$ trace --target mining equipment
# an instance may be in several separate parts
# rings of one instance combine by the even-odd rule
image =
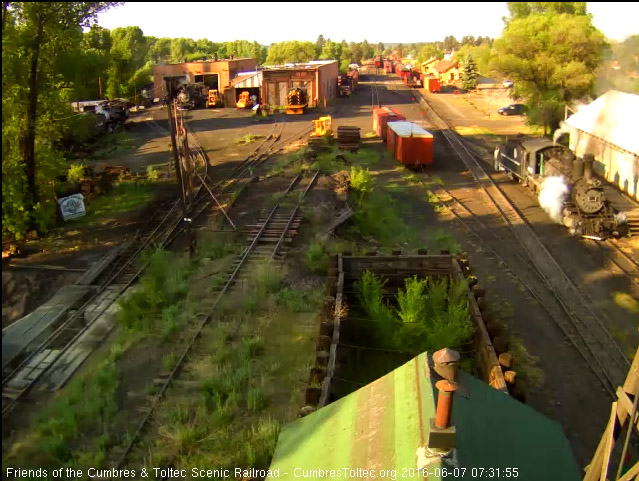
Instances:
[[[337,79],[339,96],[341,97],[345,96],[349,97],[352,91],[352,85],[353,79],[351,76],[343,75],[338,75]]]
[[[300,88],[295,88],[289,90],[287,97],[286,114],[303,114],[308,104],[307,97],[307,93],[306,89]]]
[[[207,102],[207,107],[220,107],[222,106],[221,101],[218,90],[216,89],[209,89],[208,93]]]
[[[245,109],[253,107],[253,102],[250,98],[250,93],[247,91],[243,91],[242,93],[241,91],[239,98],[237,102],[237,108],[240,109]]]
[[[181,88],[177,96],[178,109],[187,110],[204,107],[207,100],[203,94],[204,84],[184,84]]]
[[[577,158],[567,147],[555,144],[550,140],[542,138],[529,138],[519,136],[495,147],[495,169],[503,170],[537,194],[541,193],[545,180],[551,177],[562,178],[568,192],[563,203],[562,222],[570,231],[571,235],[597,240],[603,240],[610,236],[622,236],[627,234],[628,226],[624,218],[615,211],[605,196],[601,180],[594,173],[594,157],[590,154],[586,154],[583,159]]]

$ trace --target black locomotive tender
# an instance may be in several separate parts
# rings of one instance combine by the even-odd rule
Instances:
[[[594,156],[587,154],[580,160],[567,148],[561,145],[557,145],[547,139],[529,138],[519,136],[508,140],[506,144],[497,145],[495,155],[496,169],[501,168],[532,190],[535,194],[539,194],[545,178],[553,176],[563,176],[569,189],[569,193],[564,203],[563,214],[563,224],[570,229],[572,235],[598,240],[603,240],[610,236],[626,235],[627,226],[606,199],[602,186],[602,181],[596,177],[593,171]]]

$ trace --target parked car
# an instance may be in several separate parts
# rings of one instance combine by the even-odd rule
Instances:
[[[526,106],[523,104],[511,104],[511,105],[498,109],[498,114],[507,116],[512,115],[526,115]]]
[[[503,83],[503,87],[505,88],[509,88],[513,87],[514,83],[512,81],[508,80],[504,80]]]

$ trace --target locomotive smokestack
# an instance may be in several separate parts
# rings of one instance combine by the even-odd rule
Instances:
[[[576,157],[573,159],[572,166],[572,176],[573,180],[576,180],[584,176],[584,161],[581,159]]]
[[[592,154],[584,154],[583,158],[584,172],[583,177],[587,180],[593,179],[592,178],[593,174],[594,162],[594,155]]]

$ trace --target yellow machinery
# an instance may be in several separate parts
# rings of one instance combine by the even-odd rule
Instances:
[[[208,94],[207,107],[220,107],[221,105],[221,101],[220,99],[218,90],[213,89],[209,89]]]
[[[237,108],[239,109],[243,109],[250,108],[253,106],[253,102],[250,98],[250,93],[247,91],[242,91],[237,102]]]
[[[297,88],[290,90],[287,96],[286,114],[303,114],[305,109],[307,106],[307,93],[305,89]]]
[[[331,116],[325,116],[312,121],[314,126],[314,132],[311,133],[311,137],[319,137],[323,136],[332,131],[332,120]]]

